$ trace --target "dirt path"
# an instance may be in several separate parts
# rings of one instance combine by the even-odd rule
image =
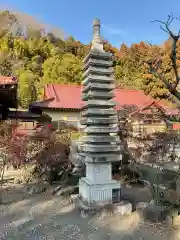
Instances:
[[[93,218],[87,218],[83,219],[73,205],[68,203],[67,201],[62,201],[59,197],[49,196],[45,194],[40,194],[32,196],[27,196],[24,192],[22,186],[16,184],[8,183],[6,186],[7,190],[6,194],[10,196],[15,201],[8,204],[0,205],[0,239],[11,240],[36,240],[40,239],[53,240],[75,239],[82,240],[110,240],[131,239],[138,240],[142,239],[149,240],[176,240],[180,239],[180,235],[178,229],[173,229],[160,225],[140,222],[135,213],[128,217],[107,217],[103,219]],[[138,194],[137,189],[133,192],[138,195],[142,195],[143,190],[142,188]]]

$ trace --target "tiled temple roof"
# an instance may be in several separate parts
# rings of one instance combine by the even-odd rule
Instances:
[[[47,84],[44,88],[44,99],[40,101],[33,103],[34,106],[38,106],[42,108],[66,109],[71,109],[80,110],[83,104],[82,100],[81,99],[81,93],[82,87],[81,85],[67,84]],[[135,105],[140,109],[142,109],[150,105],[155,102],[162,108],[163,108],[165,112],[172,115],[177,113],[177,109],[175,109],[171,108],[160,101],[155,100],[149,96],[145,95],[143,91],[139,90],[124,89],[120,88],[116,88],[115,91],[115,96],[114,100],[117,104],[116,109],[117,107],[117,110],[121,109],[123,105]]]

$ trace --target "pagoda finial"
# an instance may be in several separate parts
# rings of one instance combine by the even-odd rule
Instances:
[[[93,22],[93,41],[98,42],[98,44],[101,40],[100,35],[100,20],[96,18]]]
[[[97,17],[93,22],[93,38],[92,45],[91,49],[96,49],[100,51],[103,51],[103,45],[100,34],[100,25],[101,27],[100,21]]]

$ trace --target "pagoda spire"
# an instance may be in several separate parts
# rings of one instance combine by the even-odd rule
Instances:
[[[103,46],[103,42],[101,38],[100,31],[101,23],[100,25],[100,21],[97,17],[93,22],[93,38],[92,43],[91,50],[95,50],[97,51],[104,52]]]

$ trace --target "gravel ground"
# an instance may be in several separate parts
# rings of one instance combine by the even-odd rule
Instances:
[[[66,240],[70,239],[85,240],[138,240],[142,239],[149,240],[176,240],[180,239],[180,234],[179,229],[172,228],[158,224],[145,223],[139,220],[139,219],[135,213],[128,217],[107,217],[103,219],[93,218],[82,218],[77,210],[73,205],[66,201],[63,201],[58,197],[42,194],[27,197],[22,190],[21,185],[17,185],[7,184],[6,197],[9,195],[14,201],[8,204],[0,204],[0,239],[11,240],[36,240],[40,239],[53,240]],[[127,190],[139,196],[145,191],[142,189],[137,190],[132,188]]]

